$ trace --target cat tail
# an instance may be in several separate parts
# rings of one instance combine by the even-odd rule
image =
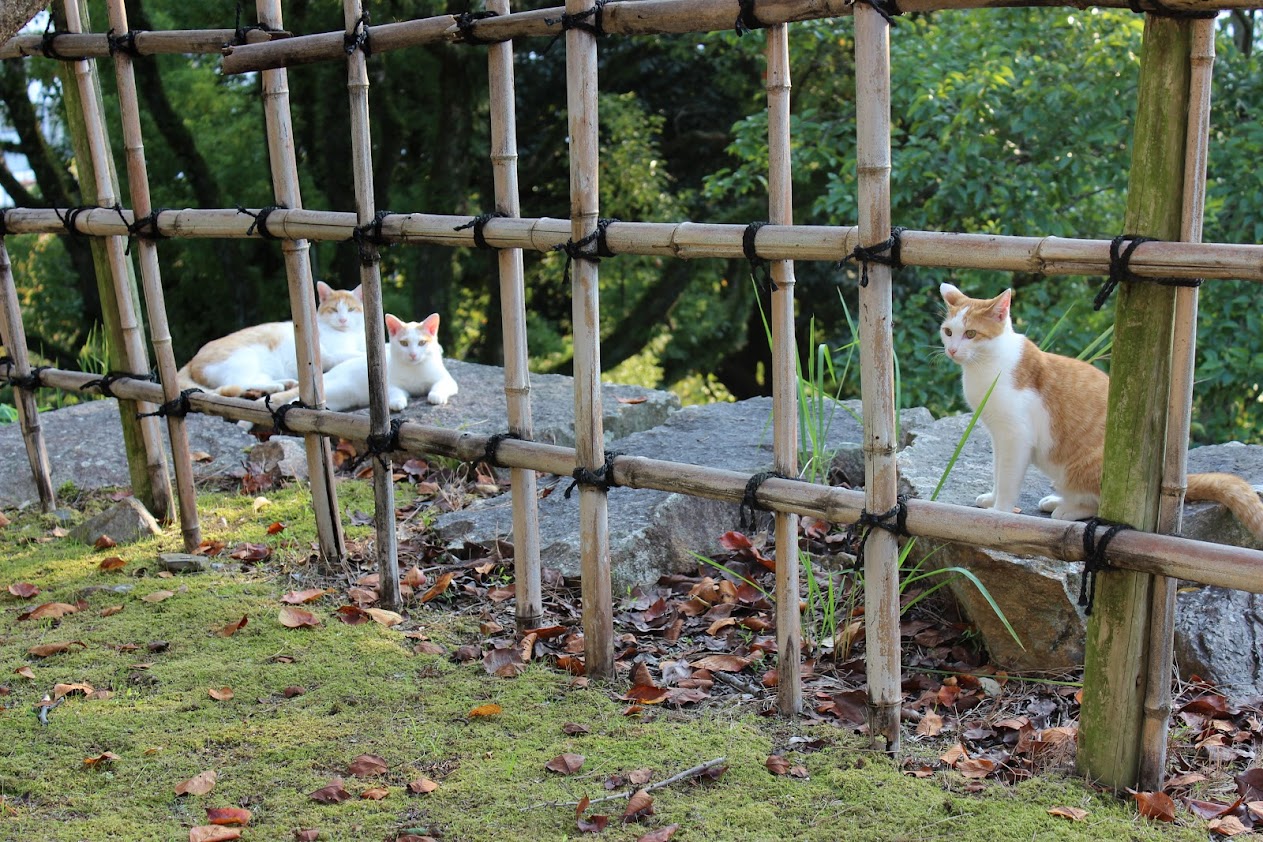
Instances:
[[[178,370],[177,375],[178,387],[182,390],[194,388],[204,388],[201,384],[197,383],[193,378],[190,372],[190,365],[188,364]]]
[[[1238,476],[1224,473],[1199,473],[1188,475],[1186,497],[1190,501],[1214,501],[1225,505],[1255,537],[1263,541],[1263,503],[1249,482]]]

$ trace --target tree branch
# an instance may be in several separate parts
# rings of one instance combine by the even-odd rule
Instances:
[[[709,772],[714,768],[726,762],[726,757],[719,757],[683,771],[665,780],[642,787],[588,801],[589,805],[615,800],[626,799],[641,791],[648,792],[663,788],[683,780],[698,777]],[[546,807],[571,806],[577,806],[582,802],[576,801],[569,802],[548,802],[531,805],[527,807],[519,808],[523,811]]]

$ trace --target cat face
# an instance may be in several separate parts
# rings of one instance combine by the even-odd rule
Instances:
[[[319,298],[318,319],[327,328],[340,332],[353,331],[359,334],[364,328],[362,297],[362,287],[358,287],[351,291],[335,290],[322,281],[317,283],[317,290]]]
[[[441,349],[436,339],[439,322],[439,315],[434,313],[421,322],[405,322],[390,314],[386,314],[385,319],[390,338],[392,354],[398,360],[411,363],[420,362],[428,358],[441,356]]]
[[[945,283],[940,286],[940,294],[947,306],[946,315],[940,329],[940,336],[947,356],[959,365],[966,365],[987,352],[990,342],[1011,329],[1010,312],[1012,290],[1006,290],[995,298],[982,300],[969,298],[955,286]]]

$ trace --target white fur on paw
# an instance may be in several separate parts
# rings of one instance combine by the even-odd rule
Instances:
[[[975,503],[976,506],[982,508],[991,508],[995,501],[995,497],[994,493],[985,493],[977,497]]]
[[[448,396],[441,392],[433,391],[428,394],[427,399],[431,405],[446,405],[448,401]]]
[[[1097,511],[1089,507],[1081,505],[1065,505],[1063,504],[1054,509],[1051,515],[1053,519],[1062,520],[1073,521],[1095,516]]]
[[[406,398],[394,397],[389,400],[388,407],[390,412],[400,412],[406,409],[408,402]]]
[[[1049,513],[1053,512],[1062,504],[1063,500],[1061,497],[1055,494],[1044,496],[1039,502],[1039,511]]]

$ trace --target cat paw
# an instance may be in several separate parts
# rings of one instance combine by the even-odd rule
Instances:
[[[1052,513],[1063,503],[1063,499],[1059,496],[1055,494],[1044,496],[1039,502],[1039,511],[1047,513]]]
[[[1053,519],[1059,520],[1074,521],[1096,516],[1097,512],[1095,507],[1088,506],[1081,504],[1072,504],[1068,505],[1063,503],[1054,509],[1051,515]]]
[[[991,508],[995,501],[995,497],[994,493],[985,493],[977,497],[975,503],[976,506],[982,508]]]
[[[390,412],[400,412],[406,409],[408,402],[406,398],[396,397],[391,397],[388,403],[388,408]]]
[[[432,405],[447,405],[449,396],[446,393],[438,391],[432,391],[428,394],[427,399],[428,403]]]

